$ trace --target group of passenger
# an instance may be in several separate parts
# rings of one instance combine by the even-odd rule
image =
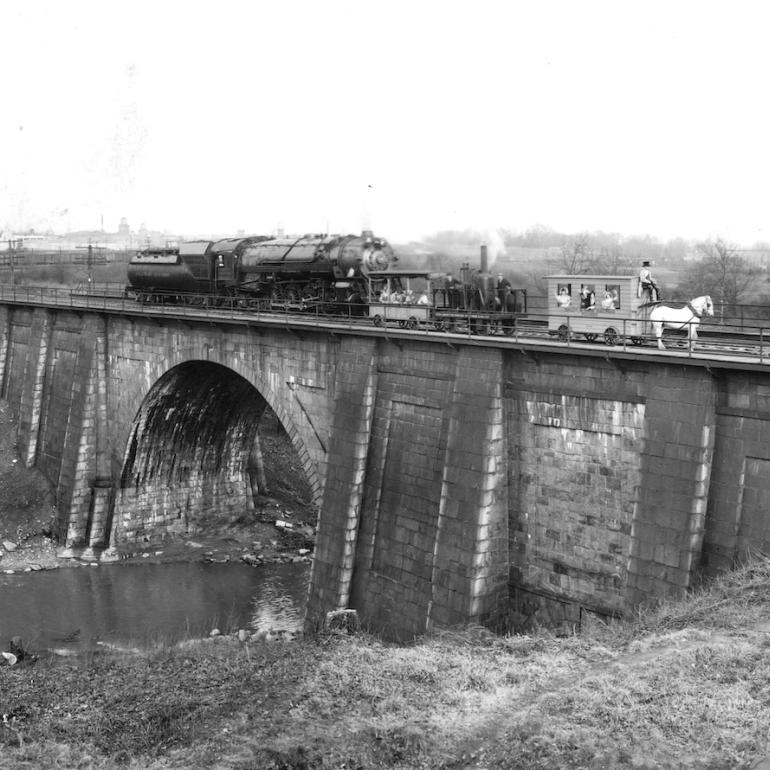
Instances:
[[[411,289],[402,290],[398,289],[392,290],[387,286],[381,290],[379,297],[379,301],[383,303],[421,305],[429,305],[430,301],[425,290],[417,294]]]
[[[594,311],[597,309],[595,292],[592,286],[584,284],[581,288],[579,296],[579,304],[580,310],[589,311]],[[600,308],[609,311],[616,310],[619,299],[617,290],[608,286],[603,293]],[[568,288],[563,286],[558,289],[556,296],[557,305],[559,309],[566,309],[571,307],[572,303],[572,299]]]
[[[660,300],[660,291],[650,272],[650,261],[643,261],[638,280],[638,297],[645,302],[654,302]],[[620,300],[617,287],[606,284],[599,306],[600,310],[611,311],[619,309]],[[594,287],[588,284],[582,284],[579,294],[579,308],[583,311],[593,311],[597,309]],[[572,307],[571,285],[560,285],[557,289],[555,300],[558,308],[564,310]]]

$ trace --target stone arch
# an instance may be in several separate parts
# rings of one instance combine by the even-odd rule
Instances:
[[[157,543],[170,536],[202,530],[254,509],[255,467],[254,449],[259,421],[269,402],[256,386],[236,371],[221,364],[202,360],[186,360],[170,368],[157,380],[140,405],[129,434],[113,512],[110,545],[114,547]],[[284,423],[296,448],[302,441],[293,425]],[[285,421],[288,417],[279,406],[278,418]],[[317,480],[317,474],[309,467],[311,483]],[[305,450],[302,465],[306,467],[310,457]]]
[[[275,380],[263,371],[250,365],[249,359],[228,357],[223,354],[223,346],[217,346],[207,349],[207,358],[205,362],[196,355],[197,347],[180,346],[172,348],[164,359],[164,371],[167,372],[177,366],[193,362],[219,364],[225,369],[240,376],[251,384],[275,413],[286,432],[299,458],[305,475],[311,487],[313,504],[320,509],[324,491],[324,474],[321,468],[326,452],[325,442],[307,414],[301,414],[302,410],[292,409],[292,404],[286,400],[288,389],[275,389],[271,383]],[[159,380],[166,374],[160,374]]]

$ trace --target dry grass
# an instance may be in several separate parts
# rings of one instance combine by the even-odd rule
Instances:
[[[0,713],[6,715],[0,768],[42,767],[245,768],[744,768],[769,752],[770,708],[769,563],[759,559],[685,601],[667,603],[626,623],[595,624],[576,637],[556,638],[548,635],[499,637],[479,628],[435,635],[408,646],[391,646],[368,636],[329,636],[305,641],[244,646],[231,639],[187,645],[131,657],[98,657],[66,663],[41,661],[29,669],[0,669]]]

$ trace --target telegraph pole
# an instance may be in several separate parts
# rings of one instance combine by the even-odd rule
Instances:
[[[104,250],[105,247],[98,246],[94,247],[90,240],[87,246],[77,246],[78,249],[87,249],[87,257],[86,261],[87,273],[87,291],[91,291],[93,280],[93,261],[94,249],[100,250]]]

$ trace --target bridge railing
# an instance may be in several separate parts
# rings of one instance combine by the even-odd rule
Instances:
[[[688,358],[707,349],[726,355],[757,357],[760,363],[770,363],[770,324],[744,322],[731,324],[709,318],[684,323],[679,330],[665,330],[662,340],[667,350],[687,352]],[[624,351],[642,344],[657,341],[650,322],[636,318],[614,318],[612,324],[607,323],[607,328],[613,327],[618,334],[605,336],[599,331],[593,333],[585,328],[575,327],[575,318],[565,315],[559,322],[560,330],[548,332],[568,346],[583,345],[597,340],[611,346],[620,346]],[[694,340],[690,339],[690,327],[695,327],[698,337]]]
[[[331,323],[352,330],[360,330],[363,326],[375,331],[374,322],[365,315],[367,306],[340,304],[332,315],[321,306],[310,307],[297,303],[286,303],[282,306],[265,299],[245,301],[241,298],[217,298],[209,304],[192,295],[188,304],[138,302],[136,297],[126,295],[125,288],[122,284],[83,284],[75,288],[0,284],[0,301],[58,307],[86,308],[121,313],[176,316],[193,310],[195,315],[218,320],[254,318],[275,323],[327,326]],[[532,341],[536,337],[550,336],[566,346],[582,345],[597,341],[625,351],[655,340],[649,322],[637,318],[613,316],[611,325],[618,333],[614,339],[605,339],[600,329],[588,339],[586,334],[587,328],[575,328],[577,319],[566,314],[558,323],[567,332],[547,331],[549,316],[530,313],[523,316],[504,316],[496,324],[492,313],[486,320],[479,320],[478,314],[471,311],[465,317],[458,311],[456,328],[449,329],[433,322],[419,326],[419,332],[440,334],[453,333],[475,338],[491,334],[502,335],[513,341]],[[693,345],[689,340],[688,329],[666,333],[664,339],[667,349],[686,352],[688,356],[703,353],[704,345],[725,355],[758,358],[760,363],[770,363],[770,323],[763,320],[745,317],[732,325],[721,319],[702,319],[698,328],[698,341]],[[387,334],[389,329],[384,328],[377,331]]]

